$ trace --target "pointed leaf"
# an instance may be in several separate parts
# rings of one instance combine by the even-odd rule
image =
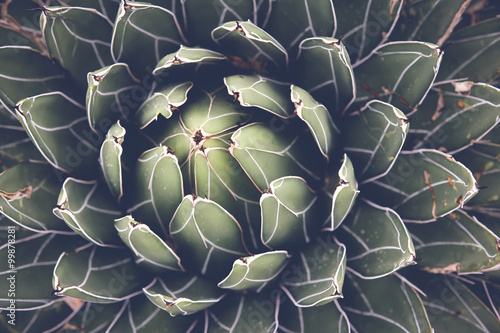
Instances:
[[[222,278],[229,272],[232,262],[237,258],[248,254],[244,244],[240,225],[223,207],[210,200],[188,195],[183,199],[170,223],[170,233],[174,241],[179,248],[179,254],[184,264],[194,268],[205,275]]]
[[[72,251],[77,247],[86,244],[84,240],[77,236],[34,233],[2,222],[2,245],[0,245],[0,294],[0,309],[7,309],[11,305],[11,300],[15,300],[14,307],[16,312],[22,310],[37,310],[65,300],[55,297],[52,293],[51,276],[60,253],[64,251]]]
[[[96,167],[98,152],[94,138],[87,124],[87,119],[85,115],[85,107],[61,92],[53,92],[28,98],[20,102],[15,110],[23,126],[33,142],[48,162],[57,169],[69,173],[76,173],[87,174]]]
[[[409,224],[409,229],[415,242],[415,247],[424,269],[432,273],[448,274],[454,272],[459,274],[476,273],[500,269],[500,255],[498,249],[500,238],[474,217],[469,216],[464,212],[459,210],[428,224]]]
[[[373,98],[388,102],[406,114],[415,110],[422,101],[433,83],[438,71],[443,52],[437,45],[421,42],[391,42],[378,47],[373,51],[373,55],[354,69],[357,87],[356,103],[365,103]],[[386,73],[380,76],[379,73]]]
[[[367,184],[362,190],[375,195],[374,200],[380,205],[389,207],[395,210],[403,220],[418,222],[432,221],[459,208],[478,192],[476,181],[470,171],[462,164],[456,161],[450,156],[437,150],[422,149],[409,152],[402,152],[387,175],[380,179]]]
[[[442,81],[465,78],[475,82],[488,82],[493,79],[497,78],[498,73],[497,71],[500,66],[500,59],[496,56],[500,49],[500,18],[496,17],[479,23],[457,31],[450,36],[448,40],[453,42],[446,50],[437,81]]]
[[[110,40],[112,33],[112,22],[104,15],[95,9],[79,7],[45,7],[41,16],[40,24],[44,39],[51,56],[55,58],[63,68],[67,70],[80,87],[86,87],[86,73],[108,65],[112,63],[110,48]]]
[[[258,107],[273,114],[282,118],[288,118],[293,116],[294,107],[289,97],[290,84],[275,81],[261,76],[253,75],[235,75],[224,78],[224,84],[226,85],[228,93],[233,96],[239,101],[242,106],[247,107]]]
[[[336,139],[336,135],[340,132],[338,128],[334,123],[327,109],[323,105],[319,103],[305,90],[299,87],[292,85],[291,88],[291,100],[295,106],[295,111],[300,119],[301,119],[306,123],[314,138],[322,154],[328,159],[333,150]]]
[[[220,302],[214,306],[208,309],[205,324],[206,332],[277,332],[280,298],[276,293],[269,295],[265,293],[249,293],[245,294],[231,293]]]
[[[86,98],[86,103],[87,115],[90,127],[101,136],[107,132],[111,123],[119,119],[128,120],[131,112],[142,102],[142,97],[138,90],[137,80],[131,73],[128,65],[123,63],[117,63],[87,74],[88,86]]]
[[[111,127],[101,147],[99,160],[107,186],[114,198],[119,202],[123,194],[123,188],[122,165],[121,158],[123,150],[122,145],[126,131],[120,124],[119,121]]]
[[[157,75],[177,66],[199,65],[200,64],[222,62],[227,60],[227,58],[224,54],[207,49],[201,48],[191,47],[187,47],[182,44],[176,52],[168,54],[161,59],[156,66],[153,72],[154,75]]]
[[[114,60],[128,63],[135,75],[140,77],[148,73],[151,73],[155,66],[164,55],[176,51],[180,44],[187,44],[176,17],[173,12],[162,7],[146,3],[127,1],[122,1],[114,25],[112,43],[111,49]]]
[[[500,122],[500,90],[494,86],[473,83],[469,81],[441,85],[433,88],[411,121],[410,138],[408,139],[413,149],[428,148],[434,148],[453,154],[468,147],[480,139]]]
[[[361,279],[348,271],[344,290],[345,298],[340,302],[342,309],[346,311],[354,331],[361,332],[370,331],[375,328],[384,332],[434,332],[425,309],[421,298],[413,286],[393,275],[378,279],[370,280]],[[386,292],[390,290],[390,297]]]
[[[335,332],[340,333],[351,333],[350,327],[351,328],[348,318],[340,306],[337,299],[334,301],[321,306],[309,308],[297,307],[289,300],[280,304],[280,311],[279,324],[280,332],[320,332],[325,329],[335,329]]]
[[[265,286],[279,275],[286,265],[290,256],[286,251],[273,251],[240,258],[234,261],[232,269],[228,276],[218,283],[218,287],[226,289],[237,290],[255,290],[258,292]]]
[[[344,149],[349,155],[356,169],[359,170],[358,176],[366,182],[379,178],[387,173],[396,161],[407,135],[409,127],[408,120],[402,111],[389,104],[375,100],[368,103],[358,112],[349,118],[345,137],[346,143]]]
[[[295,258],[292,262],[293,272],[291,268],[286,270],[283,274],[283,281],[282,288],[292,301],[298,307],[308,307],[325,304],[338,298],[342,298],[342,288],[344,281],[346,259],[345,246],[339,242],[330,235],[319,237],[306,246]]]
[[[313,1],[309,0],[304,1],[300,0],[286,0],[271,3],[272,8],[270,15],[265,22],[264,29],[281,42],[282,45],[288,50],[295,49],[300,41],[309,37],[326,36],[332,36],[336,27],[336,20],[334,6],[332,0],[317,0]]]
[[[263,244],[272,249],[294,249],[310,241],[316,234],[322,221],[319,217],[320,207],[320,201],[315,193],[307,184],[305,180],[299,177],[290,176],[279,178],[270,183],[270,188],[263,193],[260,200],[262,221],[261,233],[261,237]]]
[[[289,59],[287,52],[281,44],[264,30],[250,22],[238,21],[234,21],[224,23],[212,31],[212,39],[231,55],[232,55],[233,65],[247,69],[253,69],[256,73],[265,75],[269,73],[281,73],[287,68]]]
[[[158,307],[166,311],[173,316],[191,314],[207,308],[220,301],[224,296],[221,290],[217,289],[214,285],[198,277],[183,273],[170,273],[162,278],[156,278],[154,284],[143,289],[143,291],[150,301]]]
[[[161,271],[166,269],[173,270],[185,270],[182,266],[179,258],[172,248],[149,228],[147,225],[136,221],[130,215],[119,219],[115,220],[115,227],[121,239],[134,253],[138,257],[137,262],[143,264],[150,269],[157,271]]]
[[[172,152],[168,147],[160,146],[149,150],[143,153],[137,160],[134,199],[134,204],[128,211],[146,224],[157,234],[166,234],[171,219],[177,207],[184,197],[183,184],[183,180],[177,157]]]
[[[65,221],[68,226],[83,237],[95,244],[102,246],[110,246],[114,247],[121,242],[117,236],[114,226],[114,220],[122,215],[115,202],[104,188],[99,186],[97,181],[84,181],[68,177],[63,184],[56,206],[53,209],[54,214]]]
[[[344,153],[344,158],[342,164],[338,172],[339,181],[334,190],[332,198],[331,224],[328,229],[333,230],[339,227],[354,206],[355,200],[359,193],[357,180],[356,180],[352,163],[348,156]]]
[[[143,129],[150,124],[153,120],[157,120],[159,113],[167,119],[171,117],[173,112],[187,101],[187,95],[189,91],[193,86],[193,82],[184,82],[182,83],[175,83],[164,85],[156,89],[148,97],[140,107],[135,116],[137,124]]]
[[[361,61],[368,56],[378,45],[382,45],[390,35],[398,20],[403,1],[397,0],[361,0],[354,2],[347,0],[334,0],[337,22],[337,28],[334,35],[339,37],[341,36],[354,64]]]
[[[430,321],[437,332],[465,332],[476,333],[495,332],[500,331],[500,321],[495,316],[478,297],[461,282],[449,276],[439,277],[431,279],[425,279],[428,283],[423,289],[427,295],[424,301],[429,317]]]
[[[145,276],[139,270],[130,257],[121,249],[113,249],[96,246],[86,246],[73,253],[63,252],[59,258],[53,272],[53,278],[52,282],[56,295],[61,296],[70,296],[85,301],[97,303],[110,303],[120,301],[129,298],[135,293],[140,292]]]
[[[295,66],[296,75],[298,84],[312,94],[313,97],[326,106],[335,121],[354,100],[356,93],[356,89],[353,71],[348,53],[344,45],[338,39],[323,37],[305,39],[300,44],[298,57]]]
[[[0,100],[8,106],[13,107],[21,100],[28,97],[52,91],[61,91],[67,84],[62,70],[47,57],[44,56],[34,49],[27,47],[3,46],[0,49],[0,62],[2,66],[0,70]]]
[[[354,210],[347,220],[342,224],[341,229],[346,232],[342,238],[348,245],[349,250],[347,262],[350,268],[354,271],[361,277],[367,279],[376,279],[390,274],[402,268],[415,263],[416,254],[414,246],[410,235],[405,225],[398,215],[392,209],[380,207],[362,202],[358,202]]]

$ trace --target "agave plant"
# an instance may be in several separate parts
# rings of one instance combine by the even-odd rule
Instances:
[[[181,0],[141,2],[20,0],[1,3],[0,36],[0,204],[2,237],[0,271],[0,324],[4,332],[431,332],[500,332],[500,237],[500,177],[500,91],[497,87],[500,67],[500,9],[498,4],[467,0],[398,1],[296,0]]]

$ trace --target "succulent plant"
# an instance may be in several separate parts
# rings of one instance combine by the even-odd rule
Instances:
[[[36,1],[20,0],[0,3],[0,204],[2,237],[0,271],[0,325],[5,332],[463,332],[500,332],[500,198],[500,89],[500,5],[482,0],[372,1],[320,0],[181,0],[141,2],[97,0]]]

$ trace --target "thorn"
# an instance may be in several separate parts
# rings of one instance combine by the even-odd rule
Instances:
[[[480,186],[482,187],[477,187],[478,190],[481,190],[488,189],[488,186]]]

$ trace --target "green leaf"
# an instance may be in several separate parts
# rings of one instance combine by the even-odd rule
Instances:
[[[344,159],[338,173],[339,182],[336,186],[332,195],[332,200],[331,223],[328,229],[332,231],[340,226],[354,206],[355,200],[359,193],[357,180],[356,180],[352,163],[348,156],[344,153]]]
[[[425,41],[441,45],[446,41],[446,37],[449,29],[454,27],[468,5],[467,0],[431,0],[433,1],[410,2],[405,2],[402,9],[399,19],[399,24],[395,25],[395,30],[391,35],[391,39],[396,40],[418,40]]]
[[[71,233],[67,226],[54,216],[48,208],[52,207],[57,200],[57,194],[61,185],[52,169],[49,165],[42,162],[34,162],[26,161],[0,174],[0,212],[12,221],[31,231],[46,233]]]
[[[350,60],[349,55],[344,45],[338,39],[323,37],[305,39],[300,44],[298,57],[295,66],[295,72],[297,83],[303,88],[312,94],[313,97],[326,106],[333,119],[337,120],[353,101],[356,95],[356,88],[354,75]]]
[[[496,17],[470,26],[455,32],[449,37],[449,41],[453,43],[446,50],[437,80],[442,81],[466,78],[471,81],[476,82],[488,82],[497,78],[500,65],[500,59],[496,56],[500,50],[500,18]]]
[[[150,301],[158,307],[168,312],[171,316],[191,314],[207,308],[220,301],[225,295],[222,291],[209,282],[199,277],[190,275],[183,273],[170,273],[162,278],[156,278],[150,286],[143,288],[143,291]]]
[[[309,37],[326,36],[332,36],[335,30],[337,22],[332,0],[308,0],[304,1],[298,0],[284,0],[271,3],[272,9],[263,26],[264,29],[281,42],[281,43],[287,50],[296,49],[299,42]]]
[[[108,132],[104,141],[101,147],[99,160],[107,186],[114,198],[119,202],[123,194],[123,186],[122,165],[121,158],[123,150],[122,145],[126,131],[120,124],[119,120],[117,123],[113,125]]]
[[[334,33],[334,36],[343,36],[342,40],[346,47],[354,63],[360,62],[367,58],[376,47],[383,44],[390,35],[398,20],[403,1],[395,0],[359,0],[355,2],[348,0],[334,0],[337,28]]]
[[[137,85],[138,81],[131,73],[128,65],[123,63],[116,63],[87,74],[88,86],[86,98],[86,103],[87,115],[90,127],[98,134],[102,135],[107,132],[109,128],[117,119],[128,120],[131,112],[135,111],[135,107],[142,102],[142,98],[141,94],[137,93],[141,88]]]
[[[424,269],[432,273],[448,274],[454,272],[459,274],[476,273],[492,270],[497,270],[500,266],[500,256],[497,248],[500,243],[500,238],[491,231],[474,217],[469,216],[464,212],[459,210],[428,224],[409,224],[408,227],[415,242],[415,247]]]
[[[291,268],[284,271],[282,288],[292,301],[298,307],[307,307],[323,305],[338,298],[342,298],[342,288],[344,281],[344,277],[346,266],[346,250],[344,245],[340,243],[332,236],[327,234],[319,237],[313,241],[300,251],[291,263]]]
[[[158,75],[162,73],[178,66],[190,66],[209,63],[213,63],[222,62],[227,60],[227,58],[224,54],[207,49],[201,48],[191,47],[187,47],[182,44],[176,52],[168,54],[161,59],[156,66],[153,72],[154,75]]]
[[[309,162],[315,161],[315,166],[319,166],[318,160],[308,154],[306,149],[306,145],[300,147],[303,139],[297,131],[290,130],[279,132],[274,129],[271,121],[271,126],[261,123],[253,123],[239,128],[231,137],[231,146],[229,151],[235,158],[248,176],[261,192],[269,188],[272,181],[278,178],[293,175],[302,177],[308,180],[312,178],[318,179],[318,174],[308,168],[312,166],[301,163],[300,158],[307,158]]]
[[[408,140],[412,144],[412,149],[429,148],[434,148],[453,154],[470,146],[479,140],[500,122],[500,90],[496,87],[481,83],[477,84],[469,81],[464,81],[441,85],[432,89],[411,121],[410,136]]]
[[[424,304],[427,310],[430,321],[436,332],[465,332],[469,333],[484,332],[496,332],[500,331],[500,321],[482,301],[470,290],[461,282],[456,279],[449,276],[442,277],[438,277],[426,279],[427,283],[423,289],[428,296],[424,299]]]
[[[139,292],[145,278],[144,272],[139,270],[127,253],[120,249],[105,248],[97,246],[88,246],[89,244],[73,252],[63,252],[59,258],[53,272],[52,284],[56,295],[61,296],[68,296],[86,301],[97,303],[110,303],[124,300]]]
[[[237,290],[255,290],[258,292],[277,277],[285,267],[290,256],[286,251],[273,251],[240,258],[234,261],[231,272],[222,281],[218,283],[218,287],[226,289]]]
[[[67,70],[80,87],[86,87],[86,77],[87,73],[111,64],[112,60],[110,50],[110,41],[112,33],[112,22],[104,15],[95,9],[79,7],[45,7],[41,16],[40,24],[44,39],[51,56],[56,59],[63,68]]]
[[[163,85],[157,88],[151,93],[138,110],[135,116],[137,124],[143,129],[155,120],[157,120],[159,113],[167,119],[171,117],[173,112],[187,101],[187,95],[189,91],[193,86],[193,82],[183,82],[181,83],[175,83]]]
[[[0,70],[0,100],[8,106],[13,107],[21,100],[28,97],[48,92],[65,90],[68,84],[61,69],[48,58],[44,56],[34,49],[27,47],[4,46],[0,48],[0,62],[2,66]]]
[[[288,300],[280,304],[280,309],[279,324],[280,332],[321,332],[325,329],[334,329],[335,332],[342,333],[351,333],[351,326],[345,313],[341,308],[337,300],[318,307],[307,308],[295,306],[292,302]]]
[[[23,310],[37,310],[65,300],[52,295],[51,276],[60,253],[64,251],[71,251],[86,242],[76,235],[71,236],[65,235],[34,233],[25,229],[21,229],[9,223],[2,221],[0,229],[2,233],[0,252],[0,309],[7,309],[11,304],[11,299],[15,301],[14,306],[17,311],[16,316]]]
[[[261,76],[253,75],[235,75],[224,78],[224,83],[227,88],[228,93],[236,98],[243,107],[257,107],[282,118],[288,118],[293,116],[294,105],[289,97],[290,85],[287,83],[278,82]]]
[[[372,194],[377,204],[389,207],[395,210],[403,220],[411,222],[423,222],[432,221],[459,208],[478,192],[476,181],[470,171],[462,164],[454,160],[451,156],[436,150],[422,149],[409,152],[403,150],[387,175],[364,186],[361,191]]]
[[[177,209],[170,223],[170,233],[179,250],[179,255],[185,266],[189,265],[205,275],[217,278],[226,276],[230,269],[231,265],[236,258],[249,254],[244,244],[241,227],[235,219],[220,205],[210,200],[187,195]]]
[[[238,21],[231,21],[223,24],[216,28],[212,32],[212,38],[223,49],[233,56],[233,65],[247,69],[252,69],[259,74],[265,75],[269,73],[282,73],[288,66],[289,58],[286,50],[281,44],[264,30],[250,22]]]
[[[261,234],[261,239],[264,245],[272,249],[294,249],[309,242],[316,234],[322,220],[319,218],[320,214],[320,201],[315,193],[307,184],[305,180],[299,177],[291,176],[279,178],[271,182],[270,188],[263,193],[260,200],[262,221]]]
[[[347,262],[349,266],[356,274],[365,279],[376,279],[390,274],[402,268],[415,263],[416,254],[414,246],[410,235],[405,225],[397,213],[390,209],[359,201],[355,208],[346,221],[342,224],[341,228],[345,233],[341,239],[346,242],[349,250]]]
[[[275,293],[269,295],[265,293],[247,293],[245,294],[231,293],[220,302],[207,310],[205,325],[206,332],[277,332],[278,327],[279,301],[279,295]]]
[[[160,146],[146,151],[138,158],[135,173],[135,179],[134,204],[128,211],[145,223],[156,233],[160,233],[167,234],[168,225],[176,209],[184,196],[183,183],[182,175],[177,158],[169,148],[164,146]]]
[[[379,279],[369,280],[362,279],[347,271],[347,276],[344,290],[345,298],[339,302],[342,308],[347,314],[354,330],[358,332],[369,332],[374,330],[384,332],[434,332],[425,309],[421,298],[415,289],[414,286],[404,279],[399,279],[393,275],[387,276]],[[390,289],[390,295],[386,293]]]
[[[168,312],[163,311],[148,300],[145,295],[139,295],[125,301],[120,308],[109,314],[108,321],[113,320],[108,327],[109,333],[132,332],[142,333],[155,332],[175,333],[178,332],[190,332],[190,328],[193,320],[192,316],[179,316],[174,318]],[[110,305],[97,304],[102,307],[106,306],[109,307]],[[83,327],[87,329],[87,325],[79,325]]]
[[[322,154],[328,159],[333,150],[337,134],[340,132],[338,128],[333,121],[327,109],[323,105],[319,103],[305,90],[299,87],[292,85],[291,88],[291,100],[294,104],[295,108],[295,114],[306,123],[314,138]]]
[[[56,205],[53,209],[54,214],[65,221],[67,225],[77,233],[91,242],[98,245],[116,247],[116,244],[120,244],[114,225],[114,220],[122,215],[115,202],[103,187],[100,187],[97,181],[84,181],[69,177],[64,182]]]
[[[115,227],[121,239],[134,253],[138,257],[136,262],[142,264],[148,268],[157,271],[161,271],[166,269],[173,270],[184,270],[181,264],[180,259],[171,247],[157,235],[145,224],[135,221],[131,215],[115,220]]]
[[[49,163],[57,169],[67,173],[88,174],[96,168],[98,152],[94,136],[88,127],[85,107],[61,92],[52,92],[28,98],[18,104],[16,111],[18,117],[32,141]]]
[[[111,50],[115,62],[119,61],[128,63],[133,73],[139,77],[152,72],[155,66],[164,55],[176,51],[179,47],[179,45],[187,43],[180,26],[174,13],[171,11],[162,7],[146,3],[127,1],[122,1],[114,25]]]
[[[392,105],[407,114],[415,110],[423,100],[434,81],[439,68],[443,52],[437,45],[421,42],[390,42],[376,48],[371,57],[354,68],[357,87],[356,103],[365,103],[373,98],[379,99]]]
[[[403,112],[391,105],[380,101],[375,100],[369,102],[358,112],[354,113],[349,117],[346,132],[344,136],[346,141],[344,149],[349,155],[355,168],[360,171],[357,175],[366,182],[382,177],[388,172],[396,161],[407,135],[409,127],[409,122]]]

